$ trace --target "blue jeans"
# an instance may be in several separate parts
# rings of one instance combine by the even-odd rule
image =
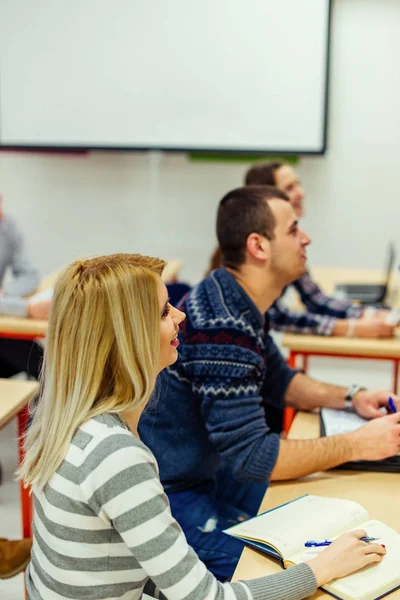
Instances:
[[[268,486],[268,482],[262,483],[244,484],[236,481],[228,469],[219,471],[215,481],[206,482],[195,488],[179,492],[168,493],[172,513],[182,528],[186,536],[187,540],[210,571],[221,581],[231,579],[245,544],[240,541],[221,532],[227,528],[249,517],[256,515],[264,495]]]

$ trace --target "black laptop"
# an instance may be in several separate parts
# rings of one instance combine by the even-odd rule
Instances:
[[[390,278],[395,262],[395,251],[394,244],[391,242],[388,249],[388,257],[386,269],[386,279],[384,284],[340,284],[336,285],[335,291],[346,297],[347,299],[358,302],[362,304],[375,304],[379,305],[384,304],[388,289]]]

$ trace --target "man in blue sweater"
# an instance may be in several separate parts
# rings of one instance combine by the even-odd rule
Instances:
[[[243,548],[242,543],[221,533],[225,527],[256,513],[270,480],[290,479],[333,467],[345,461],[363,459],[374,460],[397,454],[400,446],[400,413],[383,417],[378,409],[387,404],[389,392],[370,392],[353,385],[348,389],[319,382],[289,368],[268,333],[267,310],[288,284],[306,272],[306,249],[311,240],[298,226],[296,216],[284,192],[268,186],[254,186],[233,190],[223,198],[218,208],[217,231],[224,267],[212,272],[184,300],[183,307],[188,319],[181,324],[179,359],[160,379],[158,400],[141,418],[139,430],[141,438],[151,447],[159,463],[161,478],[170,500],[172,512],[181,525],[190,543],[207,566],[221,580],[231,577]],[[268,406],[281,406],[285,403],[307,411],[322,406],[351,409],[372,420],[357,432],[313,440],[282,440],[268,428]]]

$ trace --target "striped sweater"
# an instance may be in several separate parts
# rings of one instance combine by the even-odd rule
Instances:
[[[309,566],[302,564],[278,574],[249,581],[223,584],[217,581],[189,546],[178,524],[171,515],[168,501],[159,479],[156,461],[149,449],[128,430],[117,415],[105,414],[85,422],[76,432],[65,459],[43,490],[34,489],[34,538],[31,561],[27,573],[28,600],[100,599],[105,600],[135,600],[141,598],[144,592],[154,597],[165,597],[169,600],[229,599],[234,600],[298,600],[314,593],[316,589],[315,578]]]

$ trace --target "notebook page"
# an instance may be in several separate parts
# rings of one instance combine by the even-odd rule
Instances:
[[[355,413],[351,413],[341,410],[326,408],[321,408],[321,414],[324,424],[325,430],[325,434],[327,437],[340,434],[347,433],[354,431],[367,423],[367,421]]]
[[[309,495],[281,507],[235,526],[228,531],[233,534],[268,543],[277,548],[283,557],[287,558],[302,551],[305,541],[313,539],[324,539],[336,535],[349,529],[358,527],[360,523],[368,520],[368,512],[360,505],[352,501]]]
[[[352,598],[356,598],[364,596],[371,598],[376,598],[386,592],[400,584],[400,534],[381,522],[372,520],[362,524],[362,529],[366,530],[369,536],[379,538],[379,543],[383,543],[386,547],[386,554],[383,559],[379,564],[366,568],[359,572],[348,576],[325,586],[324,589]]]

